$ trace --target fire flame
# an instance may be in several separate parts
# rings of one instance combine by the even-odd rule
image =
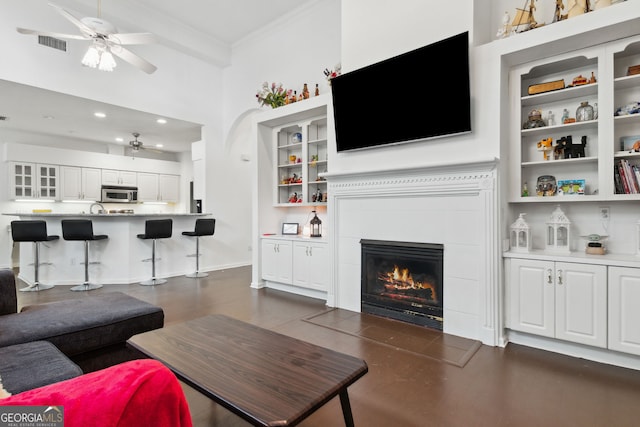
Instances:
[[[436,286],[431,283],[418,281],[414,280],[412,275],[408,268],[401,268],[395,265],[393,271],[380,273],[379,278],[385,283],[385,287],[400,290],[431,290],[432,299],[437,300]]]

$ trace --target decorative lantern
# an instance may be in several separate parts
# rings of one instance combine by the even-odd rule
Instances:
[[[318,217],[315,211],[313,211],[314,215],[310,222],[311,228],[310,238],[311,237],[322,237],[322,222]]]
[[[517,252],[530,252],[532,246],[530,228],[524,219],[525,213],[520,213],[518,218],[510,227],[510,242],[511,250]]]
[[[570,221],[558,205],[546,222],[546,249],[550,251],[569,253],[570,251]]]

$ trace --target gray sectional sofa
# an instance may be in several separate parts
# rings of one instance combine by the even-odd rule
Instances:
[[[124,343],[133,335],[164,327],[164,313],[162,308],[119,292],[102,293],[69,300],[25,306],[18,313],[15,277],[12,270],[0,270],[0,373],[5,389],[14,393],[41,386],[43,381],[53,382],[79,375],[83,372],[69,358]],[[34,373],[37,366],[39,373]],[[51,369],[43,368],[51,365]]]

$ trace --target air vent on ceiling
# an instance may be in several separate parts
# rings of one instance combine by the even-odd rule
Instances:
[[[67,42],[63,40],[48,36],[38,35],[38,43],[45,46],[49,47],[66,52],[66,48]]]

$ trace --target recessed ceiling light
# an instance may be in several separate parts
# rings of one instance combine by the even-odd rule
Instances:
[[[159,144],[161,143],[154,145],[158,148],[162,148],[163,146],[163,144]]]
[[[167,122],[167,120],[162,118],[158,118],[160,119],[157,119],[157,123],[162,124],[166,124]]]
[[[54,116],[50,115],[46,115],[42,117],[45,119],[50,120],[51,120],[55,118]]]
[[[100,118],[105,118],[106,116],[106,114],[102,112],[96,112],[95,111],[94,116]]]
[[[116,137],[115,140],[118,142],[123,142],[124,140],[124,139],[120,137]]]

